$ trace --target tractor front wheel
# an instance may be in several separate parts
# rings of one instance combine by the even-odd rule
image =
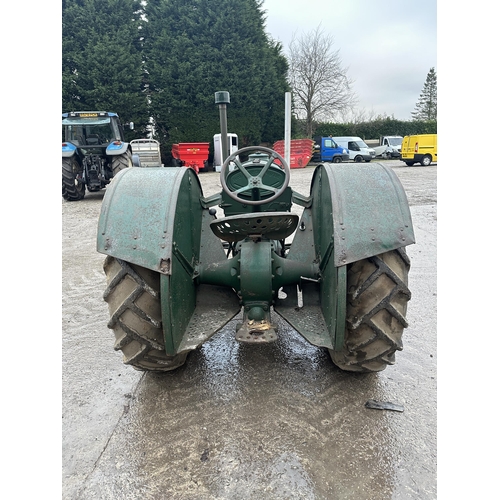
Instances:
[[[163,332],[161,317],[160,288],[160,276],[157,272],[111,257],[107,256],[103,265],[107,280],[107,287],[104,293],[104,299],[108,304],[110,316],[108,327],[114,331],[116,341],[113,349],[122,351],[124,364],[132,365],[135,369],[142,371],[172,371],[185,363],[188,352],[181,353],[174,356],[167,355],[165,351]]]
[[[342,370],[357,372],[374,372],[381,371],[395,362],[395,352],[402,349],[402,332],[408,325],[405,317],[408,302],[411,296],[408,286],[408,276],[410,262],[403,247],[402,248],[352,263],[347,272],[347,301],[344,343],[340,351],[330,350],[331,359]]]
[[[132,156],[131,152],[127,150],[126,153],[112,157],[111,163],[113,175],[113,177],[116,176],[119,171],[125,168],[128,168],[133,166],[132,160]]]
[[[74,156],[69,158],[62,158],[62,195],[65,200],[70,201],[77,201],[83,199],[85,195],[85,185],[82,178],[83,170]]]

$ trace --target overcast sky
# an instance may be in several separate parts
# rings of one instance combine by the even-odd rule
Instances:
[[[344,66],[348,68],[347,74],[354,82],[354,88],[359,101],[358,109],[370,114],[392,116],[401,120],[409,120],[422,90],[429,70],[434,66],[439,80],[439,72],[437,66],[437,0],[422,0],[418,2],[401,0],[264,0],[263,8],[267,13],[267,32],[276,40],[282,42],[286,54],[294,32],[296,37],[312,31],[321,25],[325,32],[334,36],[333,50],[337,50]]]

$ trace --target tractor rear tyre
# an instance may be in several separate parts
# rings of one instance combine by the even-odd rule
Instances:
[[[62,158],[62,195],[65,200],[70,201],[77,201],[83,199],[85,195],[85,186],[82,178],[83,170],[74,156],[69,158]]]
[[[344,343],[340,351],[329,350],[332,360],[341,369],[354,372],[378,372],[395,363],[395,351],[403,349],[402,337],[403,331],[408,325],[405,317],[408,302],[411,296],[408,286],[408,276],[410,262],[403,247],[402,248],[352,263],[347,272],[347,294],[346,325]]]
[[[122,351],[124,364],[132,365],[135,369],[142,371],[172,371],[185,363],[188,352],[181,353],[174,356],[168,356],[165,351],[161,318],[160,287],[160,276],[157,272],[111,257],[107,255],[103,266],[107,279],[107,287],[104,293],[104,299],[108,304],[110,315],[108,327],[114,331],[116,340],[114,349]]]
[[[114,156],[113,155],[111,165],[112,167],[113,177],[117,175],[118,172],[125,168],[133,167],[132,158],[132,154],[128,149],[125,154]]]

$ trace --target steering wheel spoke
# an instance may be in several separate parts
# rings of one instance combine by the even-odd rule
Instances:
[[[263,179],[265,174],[274,161],[277,157],[273,152],[268,161],[259,173],[259,177],[262,179]]]
[[[236,195],[237,195],[250,191],[254,188],[253,187],[249,185],[246,185],[234,191],[231,192]],[[239,199],[239,201],[244,201],[241,199]]]
[[[252,176],[242,164],[237,157],[232,162],[235,164],[236,168],[240,170],[245,177],[249,180],[253,177]]]

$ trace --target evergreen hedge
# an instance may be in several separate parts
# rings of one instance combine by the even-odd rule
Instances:
[[[366,122],[341,124],[337,123],[318,123],[314,136],[357,136],[365,140],[377,139],[382,136],[387,135],[398,135],[402,136],[420,134],[433,134],[437,133],[437,121],[403,121],[390,118],[385,118]],[[297,132],[302,127],[296,127]]]

